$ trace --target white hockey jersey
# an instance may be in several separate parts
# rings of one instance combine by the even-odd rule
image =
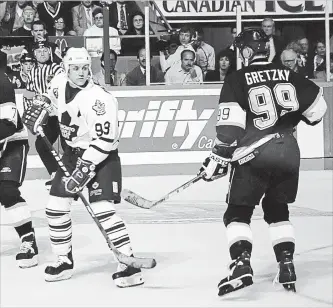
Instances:
[[[107,92],[99,86],[94,84],[92,81],[83,89],[78,92],[71,100],[66,101],[66,88],[68,81],[67,76],[62,73],[53,78],[45,95],[52,101],[52,110],[51,114],[57,115],[59,120],[61,134],[69,146],[73,148],[79,148],[87,150],[83,154],[82,158],[97,165],[107,158],[110,152],[117,149],[119,141],[118,114],[118,103],[112,94]]]

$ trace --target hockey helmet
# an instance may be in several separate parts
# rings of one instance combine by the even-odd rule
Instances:
[[[35,63],[35,58],[29,53],[23,53],[21,57],[20,58],[20,63],[30,62]]]
[[[269,53],[269,38],[262,29],[254,28],[250,28],[243,31],[237,35],[234,42],[234,46],[239,48],[241,56],[248,61],[252,60],[254,56],[259,55],[263,56],[268,57]]]
[[[67,51],[63,58],[64,68],[65,66],[65,70],[67,73],[69,69],[69,65],[78,64],[89,64],[89,68],[91,71],[91,64],[92,62],[91,57],[88,52],[84,47],[80,48],[76,48],[72,47],[67,50]]]

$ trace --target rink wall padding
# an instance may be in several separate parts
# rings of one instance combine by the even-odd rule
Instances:
[[[119,149],[123,167],[124,176],[174,175],[179,174],[195,174],[212,147],[215,136],[216,109],[221,88],[220,84],[210,84],[212,85],[186,86],[118,87],[111,91],[118,98],[119,106],[119,114],[121,137]],[[313,128],[302,123],[298,126],[296,134],[300,147],[302,160],[301,165],[301,170],[333,170],[333,83],[317,82],[324,90],[324,95],[329,106],[328,111],[323,121]],[[27,175],[27,179],[46,178],[49,177],[36,152],[34,144],[35,137],[29,134],[30,148]],[[20,111],[22,112],[22,101],[25,90],[17,90],[16,96]],[[61,152],[61,148],[56,144],[57,149]]]

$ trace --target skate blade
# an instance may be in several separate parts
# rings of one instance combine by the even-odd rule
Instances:
[[[287,292],[292,292],[296,293],[296,290],[295,283],[285,283],[283,284],[282,284],[285,290],[289,291]]]
[[[242,276],[237,279],[232,280],[227,282],[219,287],[219,291],[218,296],[223,296],[227,294],[244,288],[252,285],[253,283],[253,278],[251,274],[247,274],[243,276]]]
[[[73,269],[69,269],[71,270],[66,270],[61,273],[62,274],[56,275],[45,274],[45,281],[50,282],[54,282],[64,280],[70,279],[72,277],[73,273]]]
[[[34,258],[29,259],[25,259],[17,260],[17,261],[19,268],[25,269],[23,268],[29,268],[34,267],[38,265],[38,256],[36,255],[34,256],[32,257]]]
[[[121,277],[114,280],[114,284],[115,283],[117,287],[122,288],[132,287],[137,286],[144,284],[144,281],[141,273],[137,273],[129,277]]]

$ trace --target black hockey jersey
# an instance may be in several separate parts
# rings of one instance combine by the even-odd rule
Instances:
[[[15,98],[15,93],[13,84],[9,80],[7,76],[4,72],[0,70],[0,144],[7,140],[8,142],[18,140],[24,140],[28,139],[28,133],[26,129],[23,124],[16,105]]]
[[[294,72],[280,65],[266,62],[255,62],[249,66],[235,72],[228,76],[225,81],[221,91],[219,103],[219,113],[216,127],[218,140],[232,144],[237,139],[237,146],[246,146],[260,139],[269,134],[280,132],[291,133],[296,125],[302,120],[312,123],[320,121],[323,115],[322,110],[316,114],[316,107],[322,95],[322,89],[313,82]],[[317,106],[322,109],[322,103]]]

